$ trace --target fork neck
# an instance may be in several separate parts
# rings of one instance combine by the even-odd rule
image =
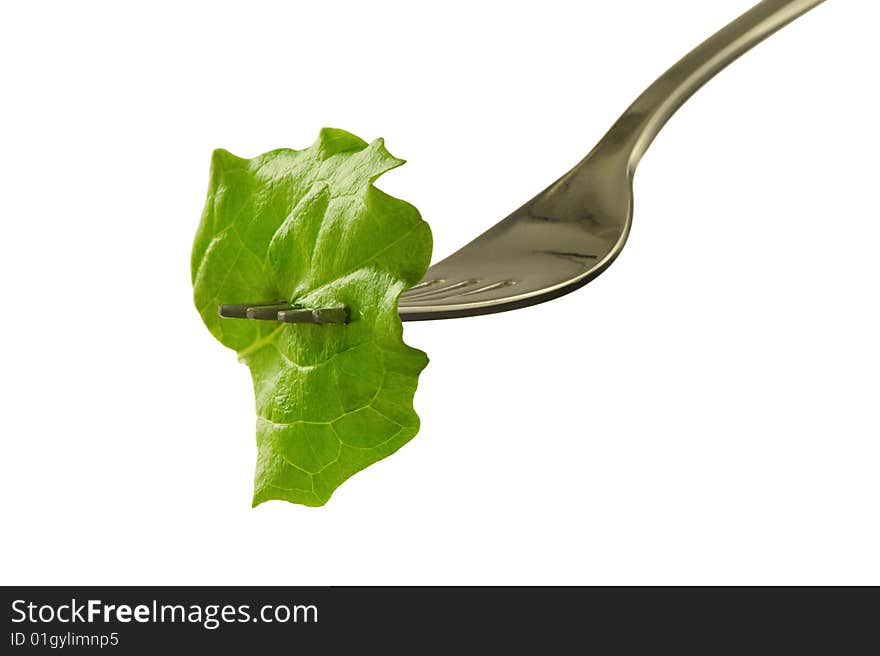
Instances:
[[[744,53],[796,18],[818,5],[825,0],[764,0],[747,11],[694,49],[662,75],[636,99],[600,141],[599,148],[625,155],[629,174],[633,173],[641,158],[658,133],[678,108],[709,80]]]

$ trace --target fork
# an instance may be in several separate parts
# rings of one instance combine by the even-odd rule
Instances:
[[[763,0],[698,46],[661,76],[637,98],[584,159],[554,183],[503,220],[447,258],[430,267],[420,283],[403,293],[399,305],[400,317],[406,321],[453,318],[507,311],[548,301],[578,289],[605,271],[623,249],[633,220],[632,182],[637,164],[655,137],[671,116],[699,88],[746,51],[824,0]]]
[[[401,294],[398,313],[403,321],[457,318],[507,311],[548,301],[578,289],[606,270],[624,247],[632,222],[632,182],[637,165],[654,138],[673,114],[699,88],[746,51],[825,0],[762,0],[683,57],[640,95],[581,162],[517,210],[453,254],[430,267],[421,282]],[[344,309],[334,308],[310,310],[276,303],[269,304],[221,306],[220,316],[274,320],[295,323],[343,323],[348,320]]]

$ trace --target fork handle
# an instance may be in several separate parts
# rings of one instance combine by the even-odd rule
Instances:
[[[691,51],[661,76],[637,98],[603,138],[599,145],[624,153],[627,158],[628,171],[632,174],[647,148],[672,115],[704,84],[741,55],[792,21],[825,0],[764,0],[747,11]]]

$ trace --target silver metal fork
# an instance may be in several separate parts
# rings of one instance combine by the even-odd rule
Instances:
[[[662,75],[637,98],[586,157],[562,177],[503,220],[447,258],[429,268],[421,282],[400,295],[399,310],[402,321],[456,318],[507,311],[548,301],[578,289],[602,273],[613,262],[625,244],[632,222],[632,181],[638,163],[655,136],[679,107],[699,88],[746,51],[824,0],[763,0],[698,46]],[[220,307],[220,316],[302,323],[346,323],[348,315],[343,308],[303,309],[276,301]]]
[[[587,156],[580,163],[523,206],[458,251],[430,267],[420,283],[403,293],[398,307],[402,320],[409,321],[463,317],[506,311],[541,303],[574,291],[598,276],[613,262],[625,244],[632,221],[632,181],[637,164],[654,138],[672,115],[700,87],[746,51],[824,0],[763,0],[701,44],[660,77],[636,99]]]

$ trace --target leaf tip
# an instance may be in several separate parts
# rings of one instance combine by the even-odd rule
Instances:
[[[257,507],[268,501],[284,501],[290,503],[307,507],[321,507],[327,504],[333,491],[332,489],[326,496],[318,494],[316,491],[308,491],[304,490],[298,491],[288,490],[257,484],[254,489],[251,506],[252,509]]]
[[[325,127],[320,130],[318,138],[315,146],[327,156],[346,152],[362,150],[368,146],[367,142],[353,134],[344,130],[336,128]]]
[[[213,151],[211,159],[211,166],[213,170],[227,170],[236,167],[240,167],[246,165],[247,160],[239,157],[227,150],[222,148],[218,148]]]
[[[384,138],[380,137],[371,142],[369,146],[370,158],[373,162],[374,175],[371,177],[371,181],[375,181],[379,176],[388,171],[401,166],[405,164],[406,160],[395,157],[385,148]]]

